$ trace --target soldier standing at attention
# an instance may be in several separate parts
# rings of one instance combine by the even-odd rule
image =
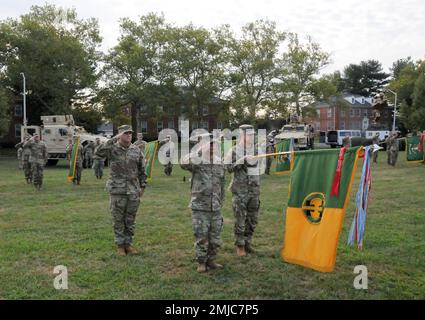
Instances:
[[[232,148],[227,155],[225,164],[229,172],[234,174],[230,187],[233,195],[232,199],[232,203],[235,220],[234,232],[236,240],[235,242],[237,255],[242,257],[249,253],[254,253],[251,243],[253,234],[257,224],[260,204],[260,178],[259,174],[253,174],[248,172],[250,168],[257,169],[260,162],[251,156],[253,155],[246,155],[247,147],[254,143],[254,128],[250,125],[243,125],[239,127],[240,136],[239,143],[239,149],[243,149],[243,154],[239,154],[237,145]]]
[[[172,160],[174,152],[175,146],[174,148],[174,143],[171,139],[171,135],[167,135],[166,139],[162,140],[160,144],[164,144],[168,143],[168,148],[166,152],[167,162],[164,166],[164,172],[167,176],[171,176],[172,171],[173,167]]]
[[[73,184],[81,185],[80,184],[83,167],[83,147],[81,143],[79,143],[78,148],[76,155],[75,173],[74,175]],[[78,136],[76,134],[73,138],[73,143],[67,146],[67,148],[66,152],[70,155],[70,159],[72,160],[72,151],[74,147],[78,140]],[[70,166],[74,165],[73,164],[70,160]]]
[[[106,187],[110,194],[110,206],[113,219],[113,227],[117,249],[117,255],[122,256],[129,254],[137,254],[138,252],[132,245],[135,227],[136,214],[139,208],[140,200],[146,185],[145,163],[143,155],[138,147],[131,143],[133,130],[130,125],[123,125],[118,128],[118,135],[109,140],[105,143],[100,145],[95,154],[102,158],[108,157],[110,165],[110,177],[107,182]]]
[[[268,154],[275,153],[274,140],[273,132],[267,136],[266,149],[266,153]],[[271,164],[272,166],[273,157],[270,156],[266,158],[266,168],[265,172],[268,176],[270,174]]]
[[[97,179],[102,179],[103,174],[103,170],[104,166],[105,158],[100,157],[97,155],[96,154],[97,151],[101,145],[100,140],[100,138],[96,138],[94,153],[93,162],[94,160],[93,167],[94,171]]]
[[[379,133],[375,133],[377,134],[373,137],[372,141],[373,145],[379,145]],[[374,151],[372,154],[372,158],[374,163],[377,163],[378,153],[378,151]]]
[[[396,132],[392,132],[389,136],[386,141],[387,143],[387,153],[388,157],[387,161],[389,165],[395,166],[397,160],[399,148],[399,145]]]
[[[195,238],[195,251],[196,259],[198,263],[197,272],[203,273],[210,269],[216,269],[224,267],[215,262],[216,257],[221,244],[221,240],[220,236],[223,228],[223,218],[221,212],[224,203],[225,189],[225,169],[221,157],[221,153],[218,148],[220,146],[219,142],[211,139],[210,143],[204,143],[200,149],[192,150],[192,155],[187,155],[188,160],[181,164],[182,169],[192,172],[191,195],[191,200],[189,206],[192,210],[192,225]],[[209,159],[200,164],[196,164],[192,161],[194,154],[198,152],[208,156]]]
[[[84,146],[83,150],[85,166],[87,168],[91,168],[93,163],[93,155],[95,147],[94,143],[93,141],[89,141],[86,146]]]
[[[32,183],[31,168],[29,160],[31,152],[31,151],[28,146],[24,148],[23,145],[31,138],[29,134],[26,134],[24,139],[25,140],[15,145],[15,149],[16,148],[22,149],[21,157],[20,158],[22,162],[22,167],[24,171],[25,178],[28,184]]]
[[[37,190],[41,189],[43,181],[43,172],[45,164],[47,163],[48,157],[47,149],[45,144],[42,140],[41,142],[38,134],[34,134],[34,136],[26,142],[24,143],[23,148],[28,148],[30,151],[29,161],[31,169],[32,182]]]
[[[137,135],[137,139],[134,143],[134,145],[138,146],[142,152],[144,156],[145,150],[145,149],[147,142],[143,140],[143,133],[138,133]]]

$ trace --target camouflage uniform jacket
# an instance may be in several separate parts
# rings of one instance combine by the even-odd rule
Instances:
[[[92,155],[94,151],[95,147],[94,143],[90,142],[83,148],[83,153],[86,154],[90,154]]]
[[[189,205],[190,209],[204,211],[217,211],[221,209],[224,203],[225,191],[225,169],[223,164],[216,163],[208,164],[196,164],[190,163],[186,164],[182,163],[181,165],[182,169],[190,171],[192,173],[191,186],[191,199]],[[221,160],[215,159],[219,161]]]
[[[387,143],[387,151],[390,151],[395,152],[399,150],[399,143],[397,138],[392,137],[388,137],[386,141]]]
[[[254,168],[258,166],[260,162],[256,161],[255,163],[248,163],[248,161],[236,161],[237,153],[236,154],[237,146],[234,146],[229,152],[226,157],[226,166],[229,173],[233,173],[233,176],[230,188],[233,194],[245,194],[250,193],[259,195],[260,191],[260,174],[248,174],[248,168]],[[230,156],[232,160],[230,163]]]
[[[134,142],[134,146],[135,145],[140,148],[140,149],[144,155],[145,149],[147,142],[143,140],[137,140]]]
[[[24,149],[29,148],[30,149],[30,153],[29,162],[34,163],[36,163],[44,166],[48,159],[48,155],[46,145],[43,141],[36,142],[32,140],[28,140],[30,141],[25,142],[23,146]]]
[[[21,159],[23,160],[27,160],[27,162],[30,156],[31,152],[31,151],[28,146],[24,148],[23,146],[25,143],[25,141],[23,141],[15,145],[15,148],[22,148],[22,155]]]
[[[102,144],[97,145],[96,143],[95,145],[93,159],[96,160],[103,160],[106,158],[101,157],[96,154],[99,149],[102,145]]]
[[[79,144],[77,154],[77,162],[82,162],[83,158],[83,152],[84,148],[83,148],[82,144]],[[69,159],[71,159],[72,155],[72,152],[74,144],[70,144],[69,146],[68,144],[66,151],[67,155],[69,155]]]
[[[109,140],[105,143],[100,145],[96,151],[96,155],[102,158],[108,157],[110,164],[110,177],[106,183],[106,187],[110,194],[127,195],[134,194],[138,194],[146,185],[145,161],[143,155],[138,147],[132,144],[128,147],[124,147],[114,138]]]

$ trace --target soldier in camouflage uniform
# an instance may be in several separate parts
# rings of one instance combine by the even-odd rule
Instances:
[[[272,133],[267,136],[266,154],[270,154],[275,152],[274,141],[274,137]],[[265,172],[268,176],[270,174],[271,164],[272,166],[273,157],[270,156],[266,158],[266,168]]]
[[[147,142],[143,140],[143,133],[138,133],[137,135],[137,139],[134,143],[134,145],[138,146],[144,155],[145,152],[145,149]]]
[[[345,136],[342,140],[343,144],[343,148],[344,147],[348,148],[351,147],[351,140],[350,136]]]
[[[233,174],[232,182],[230,187],[233,195],[232,199],[232,203],[235,220],[234,232],[236,240],[235,242],[236,248],[236,252],[238,256],[246,256],[247,253],[254,253],[251,243],[253,234],[257,224],[260,205],[260,179],[259,174],[249,174],[249,168],[256,169],[259,165],[259,161],[252,157],[252,155],[246,155],[246,149],[243,154],[237,154],[238,147],[236,144],[229,152],[226,156],[226,166],[229,172]],[[252,125],[242,125],[240,128],[241,137],[238,142],[240,146],[249,146],[254,140],[254,131]]]
[[[375,145],[379,145],[379,133],[378,133],[373,137],[372,142]],[[378,151],[373,151],[372,154],[372,158],[374,163],[377,163],[378,155]]]
[[[83,165],[83,153],[84,149],[81,143],[79,143],[77,153],[76,155],[75,172],[73,180],[73,184],[80,185],[82,175]],[[78,140],[78,136],[74,136],[73,139],[73,143],[67,146],[67,150],[66,151],[68,155],[69,159],[72,160],[72,151],[74,147]],[[70,167],[74,164],[70,161]]]
[[[83,149],[83,151],[85,166],[87,168],[91,168],[93,164],[93,157],[95,146],[94,142],[93,141],[89,141]]]
[[[386,141],[387,145],[387,154],[388,158],[387,161],[389,165],[395,166],[396,162],[397,162],[399,147],[399,143],[397,138],[398,134],[396,132],[392,132],[389,136]]]
[[[174,148],[174,143],[175,142],[171,141],[171,136],[168,135],[164,140],[160,142],[160,144],[164,144],[169,143],[169,147],[167,151],[166,152],[166,157],[168,158],[168,162],[164,165],[164,173],[168,176],[170,176],[172,172],[173,166],[172,161],[172,157],[174,152],[175,146]]]
[[[47,163],[48,157],[47,149],[45,144],[42,140],[41,142],[38,134],[34,134],[34,136],[23,144],[23,149],[28,148],[30,151],[29,162],[31,167],[31,171],[32,181],[36,189],[39,190],[41,189],[43,181],[43,172],[45,164]]]
[[[224,202],[225,188],[225,169],[218,149],[219,143],[215,140],[208,143],[204,143],[200,149],[192,150],[192,154],[198,152],[210,155],[207,163],[194,164],[189,154],[186,159],[180,166],[185,170],[192,172],[191,187],[191,200],[189,206],[192,210],[192,225],[195,238],[195,252],[198,265],[197,271],[202,273],[210,269],[216,269],[224,267],[215,262],[216,257],[221,244],[220,236],[223,228],[223,218],[221,212]],[[216,155],[214,159],[214,147]]]
[[[102,158],[108,157],[110,165],[110,177],[107,182],[106,187],[110,194],[110,207],[113,219],[113,226],[117,248],[117,255],[122,256],[129,254],[137,254],[138,252],[132,245],[135,227],[135,221],[140,202],[140,198],[144,191],[146,184],[146,178],[144,157],[139,148],[131,143],[132,135],[133,131],[129,125],[124,125],[118,128],[119,134],[105,143],[100,145],[95,154]]]
[[[31,168],[29,160],[31,152],[28,146],[24,148],[23,145],[31,138],[29,134],[25,135],[24,141],[21,142],[15,145],[15,148],[21,148],[22,150],[21,158],[20,158],[22,162],[22,167],[24,171],[25,178],[28,184],[30,184],[32,180],[31,172]]]
[[[93,161],[93,168],[97,179],[102,179],[105,159],[101,157],[96,154],[97,151],[101,145],[100,140],[99,138],[96,138],[94,153]]]

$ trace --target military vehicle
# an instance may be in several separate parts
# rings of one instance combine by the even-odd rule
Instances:
[[[88,133],[83,127],[75,125],[75,123],[72,115],[53,115],[49,116],[40,116],[43,124],[40,126],[21,126],[21,140],[28,134],[32,135],[36,133],[40,135],[41,139],[46,143],[48,154],[48,165],[56,165],[60,159],[66,159],[66,147],[72,139],[73,135],[79,135],[82,145],[85,146],[90,141],[95,142],[96,138],[100,138],[100,142],[106,142],[108,139],[102,136]]]
[[[287,124],[280,129],[278,134],[274,137],[276,142],[279,140],[288,139],[293,139],[294,146],[294,150],[308,149],[307,139],[308,137],[308,126],[303,124]]]

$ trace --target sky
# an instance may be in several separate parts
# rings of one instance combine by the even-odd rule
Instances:
[[[255,0],[101,0],[0,0],[0,20],[10,17],[15,18],[28,12],[31,6],[50,3],[67,8],[75,8],[80,18],[94,17],[98,19],[103,42],[101,49],[106,51],[115,45],[120,34],[119,25],[120,18],[127,17],[135,21],[140,16],[152,12],[163,13],[167,21],[180,26],[192,23],[197,26],[211,28],[224,24],[229,24],[235,33],[239,33],[242,26],[258,19],[268,19],[276,22],[279,30],[298,33],[301,37],[308,35],[321,45],[322,49],[330,53],[332,63],[321,72],[327,73],[342,69],[350,63],[358,64],[362,60],[374,59],[381,62],[387,72],[395,60],[411,56],[414,60],[425,59],[425,0]]]

